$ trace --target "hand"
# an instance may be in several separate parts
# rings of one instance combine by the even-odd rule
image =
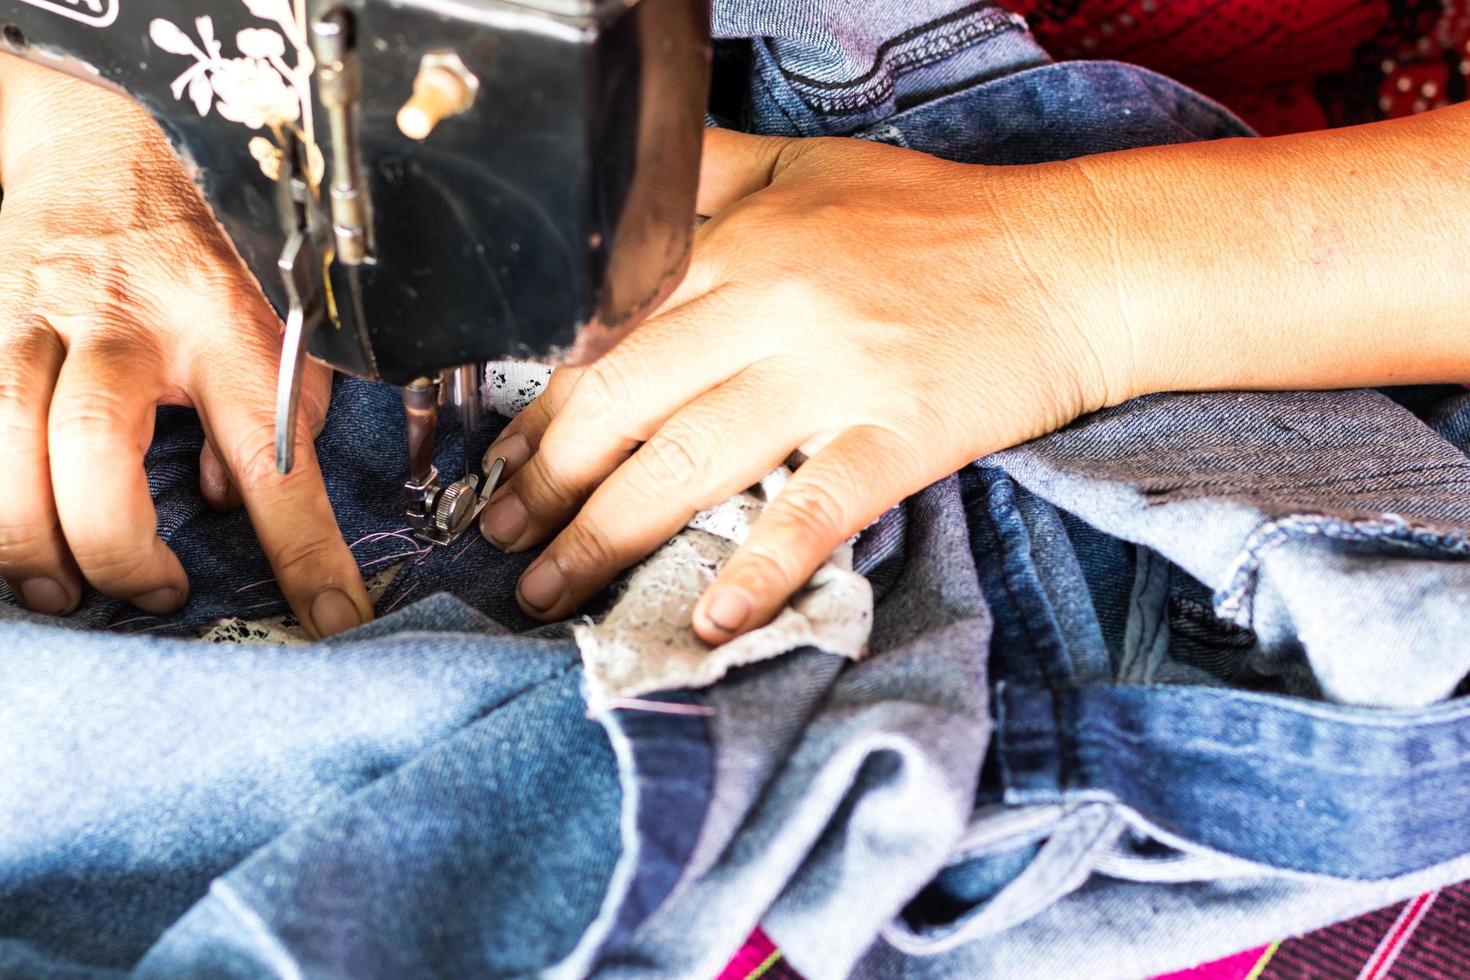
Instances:
[[[369,620],[372,611],[355,564],[336,527],[313,451],[310,433],[320,431],[330,392],[330,373],[316,365],[304,383],[296,469],[289,477],[276,474],[273,461],[274,393],[282,327],[150,118],[121,96],[0,55],[0,432],[0,573],[31,610],[53,614],[67,613],[79,602],[83,577],[101,591],[156,615],[172,612],[187,598],[188,582],[180,562],[156,533],[156,518],[142,464],[159,404],[188,405],[198,410],[208,438],[200,462],[202,493],[217,508],[246,506],[285,596],[304,625],[320,637]]]
[[[486,537],[513,552],[556,537],[521,579],[517,597],[528,613],[547,620],[563,617],[677,532],[694,513],[757,481],[797,449],[808,457],[694,609],[693,628],[713,645],[766,623],[838,545],[902,499],[980,456],[1037,436],[1126,394],[1125,366],[1104,352],[1126,349],[1127,318],[1105,246],[1093,252],[1086,225],[1099,219],[1082,173],[1069,165],[995,169],[954,164],[906,150],[848,139],[787,140],[710,131],[697,209],[713,218],[699,228],[688,276],[662,309],[591,366],[558,370],[543,395],[507,428],[493,448],[515,471],[481,519]]]

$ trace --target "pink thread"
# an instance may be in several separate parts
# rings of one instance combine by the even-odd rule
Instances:
[[[665,702],[636,698],[609,698],[599,702],[598,709],[607,710],[622,708],[674,715],[695,716],[711,716],[715,713],[713,708],[706,705],[699,705]],[[602,711],[594,712],[590,706],[586,717],[593,718]]]
[[[411,528],[406,527],[395,531],[379,532],[367,535],[348,545],[349,551],[363,544],[380,540],[387,537],[396,537],[411,545],[417,549],[420,543],[417,539],[413,538],[410,533]]]
[[[451,559],[451,563],[457,560],[467,552],[474,543],[474,537],[472,537],[460,551]]]
[[[372,560],[358,567],[363,568],[394,558],[416,555],[422,556],[432,549],[432,545],[420,548],[420,542],[409,534],[410,528],[406,527],[395,531],[377,532],[363,536],[347,546],[350,551],[361,545],[376,542],[390,537],[399,539],[410,545],[414,550]],[[277,581],[272,577],[245,585],[235,590],[236,594]]]
[[[396,559],[405,558],[418,555],[422,552],[416,551],[403,552],[392,554],[363,563],[359,567],[364,569],[380,563]]]
[[[384,613],[390,612],[398,605],[412,592],[417,588],[418,583],[415,583],[398,596],[389,606],[384,609]]]

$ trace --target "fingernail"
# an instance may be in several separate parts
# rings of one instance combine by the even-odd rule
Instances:
[[[132,604],[146,612],[157,615],[170,613],[179,608],[183,600],[183,593],[179,589],[172,587],[164,587],[155,590],[133,599]]]
[[[541,559],[521,579],[519,587],[519,595],[526,605],[539,612],[543,612],[553,607],[561,597],[565,587],[564,575],[555,561],[548,559]]]
[[[319,593],[312,602],[310,613],[313,625],[319,637],[333,636],[361,625],[361,618],[356,607],[345,593],[339,589],[331,588]]]
[[[528,521],[527,511],[520,499],[513,491],[509,491],[488,507],[481,519],[482,534],[493,544],[504,551],[515,543],[525,531]]]
[[[502,457],[506,460],[504,473],[507,477],[525,464],[532,454],[529,443],[523,434],[517,432],[492,444],[485,454],[484,460],[492,463],[497,457]]]
[[[732,634],[736,632],[745,624],[751,613],[751,605],[749,599],[740,592],[732,590],[722,590],[714,595],[705,606],[704,617],[707,621],[721,631]]]
[[[35,612],[50,615],[59,615],[67,611],[71,603],[70,596],[64,587],[56,580],[42,577],[26,580],[20,586],[21,597],[26,607]]]

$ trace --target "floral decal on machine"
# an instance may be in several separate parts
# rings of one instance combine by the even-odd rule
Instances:
[[[275,24],[275,28],[249,28],[238,31],[234,38],[239,55],[226,58],[210,15],[194,18],[197,40],[171,21],[160,18],[150,21],[149,37],[157,47],[172,54],[194,58],[194,62],[172,81],[171,90],[176,99],[188,98],[203,117],[213,108],[221,117],[254,130],[269,129],[271,136],[258,135],[250,139],[247,148],[266,176],[274,180],[279,176],[281,149],[278,136],[283,127],[299,125],[308,148],[312,183],[321,180],[321,155],[315,143],[311,117],[310,81],[315,64],[306,36],[304,20],[287,0],[242,0],[253,16]]]

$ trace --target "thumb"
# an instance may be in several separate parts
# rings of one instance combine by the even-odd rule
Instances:
[[[911,447],[888,430],[874,426],[860,426],[844,431],[800,467],[755,523],[746,542],[730,557],[696,605],[691,622],[698,637],[715,646],[770,622],[841,544],[903,498],[943,475],[926,474]]]
[[[744,198],[768,186],[774,178],[780,167],[782,153],[797,140],[787,137],[770,137],[756,136],[719,128],[708,128],[705,134],[696,208],[698,214],[712,217]]]

